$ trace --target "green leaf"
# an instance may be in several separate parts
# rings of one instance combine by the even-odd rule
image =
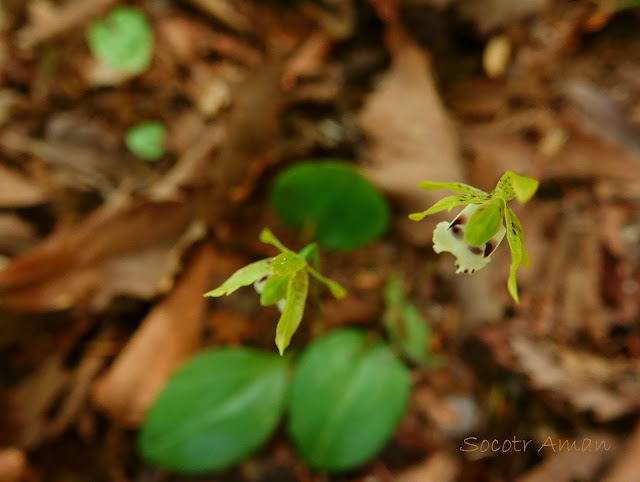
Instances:
[[[385,344],[368,339],[361,331],[349,329],[336,331],[316,341],[306,349],[300,360],[294,376],[291,392],[288,425],[289,433],[299,452],[310,466],[317,470],[333,472],[352,470],[363,464],[381,450],[391,437],[407,406],[410,388],[408,371]]]
[[[419,213],[413,213],[409,215],[410,220],[419,221],[426,216],[445,210],[451,211],[452,208],[460,205],[477,204],[484,202],[489,196],[485,194],[481,199],[473,195],[454,195],[445,197],[437,202],[427,210]]]
[[[283,311],[276,328],[276,333],[275,342],[281,356],[288,346],[293,335],[297,329],[302,319],[306,302],[308,292],[309,280],[307,270],[303,269],[292,274],[287,286],[286,303]]]
[[[386,308],[383,317],[383,322],[393,346],[397,348],[407,359],[419,366],[425,367],[438,365],[442,362],[439,357],[433,355],[428,349],[429,340],[432,332],[430,327],[417,308],[407,300],[402,289],[402,280],[398,274],[389,278],[384,290]]]
[[[499,230],[503,222],[503,206],[504,200],[500,199],[494,199],[481,205],[472,213],[465,231],[464,237],[467,242],[473,246],[484,246]]]
[[[328,249],[341,250],[349,250],[361,247],[379,237],[386,231],[389,220],[389,208],[386,201],[372,184],[347,163],[325,160],[327,161],[300,162],[285,170],[277,178],[271,192],[271,202],[275,211],[284,222],[295,228],[303,229],[306,234]]]
[[[537,190],[539,183],[537,180],[519,175],[509,170],[502,176],[497,185],[494,193],[507,201],[516,198],[519,202],[524,203],[531,199]]]
[[[344,298],[347,294],[347,290],[335,281],[325,277],[316,270],[310,266],[308,266],[307,269],[314,278],[327,286],[332,294],[336,299],[340,299]]]
[[[266,244],[272,245],[281,251],[286,252],[291,251],[284,246],[268,228],[264,228],[261,232],[259,236],[260,241]]]
[[[487,194],[487,193],[479,189],[469,185],[463,183],[451,182],[440,182],[426,181],[422,181],[417,185],[421,188],[427,190],[438,190],[447,189],[459,193],[472,195],[477,196],[482,196]]]
[[[272,275],[267,279],[260,297],[260,304],[263,306],[270,306],[275,304],[286,296],[288,283],[292,275],[285,275],[281,276],[277,275]]]
[[[267,258],[250,264],[242,268],[237,271],[219,287],[204,294],[203,296],[210,297],[217,297],[225,295],[229,295],[241,287],[250,285],[262,277],[272,273],[272,269],[271,265],[273,258]]]
[[[273,260],[272,267],[274,273],[278,275],[284,275],[292,273],[301,269],[307,265],[306,261],[296,253],[289,251],[285,251],[276,256]]]
[[[138,446],[142,456],[150,462],[163,468],[179,473],[196,474],[225,469],[245,459],[261,446],[275,430],[281,418],[287,399],[288,372],[287,359],[244,348],[240,349],[216,349],[203,352],[190,360],[175,373],[158,396],[147,414],[138,439]]]
[[[93,55],[101,62],[130,74],[138,74],[144,72],[149,67],[152,57],[154,40],[152,27],[144,14],[135,8],[126,6],[122,6],[113,9],[107,19],[92,22],[86,32],[87,43]]]
[[[512,258],[507,286],[510,294],[516,303],[519,303],[519,299],[516,276],[516,272],[522,261],[524,249],[523,244],[523,232],[519,221],[514,212],[508,206],[505,212],[506,232]],[[528,262],[528,254],[524,253]]]
[[[160,159],[164,154],[164,142],[168,131],[162,123],[154,121],[140,123],[127,131],[125,138],[125,143],[128,149],[137,156],[146,160],[153,161]]]

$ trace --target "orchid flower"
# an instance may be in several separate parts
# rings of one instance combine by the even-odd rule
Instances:
[[[530,264],[529,257],[523,245],[524,234],[520,222],[507,203],[515,198],[523,204],[531,199],[535,193],[539,184],[537,180],[520,175],[508,170],[500,179],[494,190],[489,193],[463,183],[422,181],[418,186],[427,190],[449,189],[459,194],[445,197],[424,212],[410,214],[409,218],[418,222],[428,215],[463,205],[467,205],[451,223],[445,221],[438,224],[434,230],[433,241],[435,253],[450,252],[456,257],[456,273],[472,273],[488,264],[491,255],[499,245],[506,234],[512,257],[512,261],[507,286],[509,292],[515,302],[519,302],[516,277],[516,270],[521,264],[526,267]]]
[[[285,247],[273,234],[270,230],[265,228],[260,234],[260,239],[263,243],[272,245],[282,251],[277,256],[259,260],[244,267],[234,273],[219,287],[204,294],[207,297],[218,297],[231,294],[241,287],[253,284],[256,291],[260,296],[260,305],[265,306],[276,305],[281,312],[281,316],[277,324],[275,342],[281,355],[289,344],[302,319],[307,298],[310,275],[328,287],[333,296],[339,299],[346,296],[346,290],[338,283],[321,275],[311,264],[319,266],[319,257],[317,245],[313,243],[305,247],[298,253],[292,251]]]

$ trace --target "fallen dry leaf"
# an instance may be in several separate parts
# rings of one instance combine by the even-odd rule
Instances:
[[[393,481],[397,482],[453,482],[457,480],[460,470],[460,461],[445,451],[441,451],[432,454],[423,462],[404,471],[394,475]]]
[[[61,229],[33,250],[17,257],[0,273],[0,306],[22,311],[52,311],[82,306],[91,309],[103,309],[115,295],[128,295],[147,299],[168,288],[182,252],[174,251],[181,237],[199,237],[202,233],[191,234],[187,228],[192,215],[188,206],[180,202],[152,202],[142,199],[135,200],[125,195],[113,197],[74,229]],[[162,223],[155,222],[160,218],[164,219]]]
[[[592,449],[585,453],[580,450],[562,450],[554,451],[548,445],[545,449],[553,452],[542,462],[526,473],[515,479],[515,482],[572,482],[578,480],[595,480],[591,478],[612,458],[619,452],[619,443],[617,439],[609,434],[603,433],[582,433],[576,438],[577,447],[581,449],[586,440],[590,439],[594,445],[599,443],[600,450]],[[629,481],[635,479],[619,479]],[[557,440],[553,442],[558,447]],[[545,441],[539,445],[544,445]],[[569,440],[564,438],[560,440]]]
[[[442,197],[440,193],[422,191],[416,186],[420,180],[447,181],[464,179],[455,130],[438,94],[431,72],[431,66],[425,54],[417,46],[405,41],[393,53],[393,64],[368,99],[358,117],[359,124],[368,141],[367,152],[361,156],[368,161],[360,170],[384,191],[398,199],[407,212],[422,211]],[[429,229],[414,223],[410,232],[418,238],[430,237]]]
[[[47,201],[47,197],[45,193],[39,186],[15,171],[0,164],[0,207],[7,208],[11,208],[31,206],[43,203]]]
[[[635,430],[625,443],[623,451],[619,458],[615,461],[610,469],[601,481],[606,482],[626,482],[636,480],[640,470],[640,425],[636,425]]]
[[[96,381],[92,391],[92,398],[95,405],[120,424],[127,427],[135,427],[139,425],[147,409],[174,369],[198,348],[202,331],[207,300],[202,296],[210,287],[211,274],[221,266],[229,266],[229,261],[207,244],[203,244],[193,257],[172,291],[148,315],[108,371]]]
[[[0,480],[4,482],[19,482],[25,479],[28,468],[27,460],[24,452],[16,448],[5,448],[0,450]]]
[[[473,0],[469,1],[460,1],[458,7],[462,15],[468,18],[475,23],[478,29],[485,33],[489,31],[512,23],[522,19],[527,16],[538,12],[545,8],[549,0],[520,0],[516,1],[508,0]]]

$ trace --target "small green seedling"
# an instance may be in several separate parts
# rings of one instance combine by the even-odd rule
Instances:
[[[390,277],[384,288],[385,311],[382,320],[392,345],[403,357],[423,368],[434,368],[442,365],[443,359],[429,350],[429,343],[432,333],[432,329],[415,305],[411,303],[404,293],[402,278],[398,273]]]
[[[91,23],[88,28],[86,34],[87,43],[93,55],[100,61],[127,74],[136,75],[147,70],[151,62],[154,42],[152,27],[145,15],[136,8],[125,6],[114,8],[106,20],[98,20]]]
[[[204,294],[204,296],[213,297],[219,297],[223,295],[229,295],[241,287],[253,284],[255,289],[260,295],[260,302],[262,306],[277,305],[282,314],[277,324],[275,342],[281,355],[289,344],[302,319],[307,298],[310,275],[327,286],[334,297],[339,299],[346,296],[346,290],[338,283],[321,275],[311,264],[319,266],[319,257],[317,245],[313,243],[305,247],[297,254],[284,246],[273,234],[270,230],[265,228],[260,234],[260,239],[263,243],[272,245],[282,251],[279,255],[252,263],[237,271],[219,287]]]
[[[125,137],[125,143],[127,147],[132,153],[141,158],[150,161],[156,161],[163,157],[165,151],[164,144],[167,134],[167,129],[163,124],[157,121],[147,121],[136,125],[128,130]]]
[[[511,252],[512,260],[507,286],[510,294],[517,304],[519,300],[516,278],[516,270],[521,264],[526,267],[530,265],[529,257],[523,245],[523,230],[520,222],[507,203],[515,198],[523,204],[531,199],[537,190],[539,184],[537,180],[520,175],[508,170],[500,179],[494,190],[489,193],[463,183],[422,181],[418,186],[427,190],[448,189],[460,194],[445,197],[424,212],[409,214],[410,219],[420,222],[425,216],[463,205],[467,206],[451,223],[441,222],[435,227],[433,239],[435,253],[450,252],[456,256],[457,273],[471,273],[483,267],[490,261],[490,257],[506,234]]]

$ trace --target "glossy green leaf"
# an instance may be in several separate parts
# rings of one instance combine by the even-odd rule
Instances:
[[[314,278],[327,286],[332,294],[335,298],[340,299],[344,298],[347,294],[347,290],[334,280],[327,278],[321,274],[316,270],[310,266],[308,266],[307,269]]]
[[[486,195],[487,193],[479,189],[469,185],[463,183],[451,182],[442,182],[426,181],[422,181],[417,185],[421,188],[427,190],[438,190],[447,189],[457,193],[473,195],[478,196]]]
[[[511,209],[508,206],[505,212],[505,217],[507,236],[512,258],[507,286],[510,294],[516,303],[519,303],[519,299],[516,276],[516,272],[522,261],[524,248],[523,245],[523,232],[519,221]],[[528,254],[526,256],[528,261]]]
[[[333,161],[300,162],[283,171],[277,178],[271,192],[271,203],[278,216],[291,226],[303,230],[325,248],[337,250],[348,250],[361,247],[379,237],[386,231],[389,220],[389,208],[386,201],[372,184],[347,163]]]
[[[276,256],[273,260],[272,267],[274,273],[278,275],[284,275],[292,273],[301,269],[306,266],[306,261],[296,253],[289,251],[285,251]]]
[[[267,279],[260,297],[260,304],[263,306],[270,306],[275,304],[286,296],[288,283],[290,279],[291,275],[272,275]]]
[[[507,201],[516,198],[519,202],[524,203],[531,199],[537,190],[539,183],[537,180],[519,175],[509,170],[502,176],[497,185],[494,193]]]
[[[413,213],[409,215],[410,220],[419,221],[426,216],[445,210],[449,211],[454,207],[462,205],[474,204],[478,204],[484,201],[488,195],[481,198],[471,195],[452,195],[444,198],[435,203],[435,204],[425,211],[418,213]]]
[[[150,121],[141,123],[128,130],[125,137],[125,143],[128,149],[137,156],[148,161],[155,161],[163,157],[165,152],[164,145],[165,139],[167,135],[167,129],[162,123],[154,121]]]
[[[281,355],[288,346],[293,335],[299,326],[303,316],[308,291],[309,281],[307,270],[303,269],[292,274],[288,283],[285,306],[276,328],[276,333],[275,342]]]
[[[287,359],[248,349],[215,349],[206,351],[190,360],[174,374],[161,392],[148,412],[139,435],[138,446],[143,457],[153,464],[175,472],[193,474],[225,469],[245,459],[261,446],[275,430],[281,418],[286,402],[288,379]]]
[[[503,205],[504,201],[500,199],[494,199],[479,206],[472,214],[466,227],[464,237],[467,242],[473,246],[484,246],[499,230],[503,222]]]
[[[229,295],[241,287],[250,285],[262,277],[272,273],[272,269],[271,265],[273,258],[267,258],[250,264],[237,271],[220,286],[204,294],[207,297],[217,297],[225,295]]]
[[[389,440],[406,408],[410,389],[408,371],[385,344],[370,339],[360,330],[345,329],[337,331],[317,340],[305,350],[297,367],[291,389],[288,430],[298,450],[309,465],[315,469],[332,472],[351,470],[363,464],[378,453]]]
[[[131,74],[138,74],[147,70],[151,62],[154,42],[152,27],[145,15],[137,9],[129,6],[121,6],[114,9],[105,20],[98,20],[91,23],[86,33],[87,43],[93,55],[102,62],[110,66]]]

